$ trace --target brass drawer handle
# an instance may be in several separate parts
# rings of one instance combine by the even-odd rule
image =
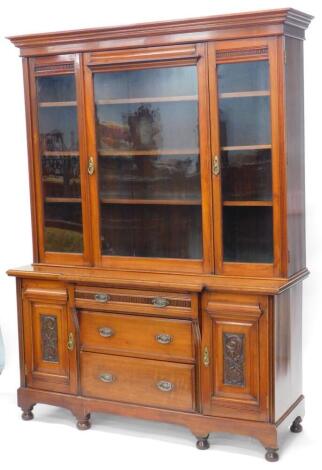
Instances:
[[[173,390],[174,388],[174,384],[168,381],[162,380],[158,382],[157,383],[156,385],[159,390],[163,392],[169,392]]]
[[[94,300],[100,302],[106,302],[110,300],[110,296],[107,294],[95,294],[94,296]]]
[[[156,297],[152,299],[152,302],[153,306],[160,308],[162,308],[167,307],[170,303],[171,302],[167,299],[162,297]]]
[[[156,341],[161,344],[168,344],[172,342],[173,340],[173,336],[168,334],[166,334],[160,333],[162,334],[157,334],[155,337]]]
[[[102,327],[98,329],[99,333],[101,336],[106,338],[110,337],[114,335],[114,332],[111,328],[107,327]]]
[[[103,373],[101,374],[100,374],[99,378],[102,382],[107,383],[111,383],[115,381],[116,379],[117,378],[110,373]]]
[[[71,331],[68,335],[67,348],[69,351],[73,351],[74,347],[74,337],[72,332]]]

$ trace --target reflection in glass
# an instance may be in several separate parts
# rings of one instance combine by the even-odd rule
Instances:
[[[76,102],[75,80],[74,75],[65,75],[40,77],[36,80],[38,104],[38,121],[44,204],[44,251],[67,253],[81,253],[83,249],[82,214],[80,179],[80,172],[77,113]]]
[[[132,205],[120,204],[121,205],[101,204],[102,225],[101,229],[102,245],[102,252],[106,255],[171,258],[202,259],[201,223],[201,206]]]
[[[198,129],[197,122],[198,110],[196,101],[187,102],[185,101],[180,103],[174,102],[136,104],[97,105],[96,109],[97,121],[97,136],[99,149],[149,150],[183,148],[188,148],[196,151],[198,144]]]
[[[270,101],[268,96],[262,97],[249,97],[225,99],[221,99],[219,103],[221,147],[230,146],[257,145],[266,145],[271,143],[270,114]]]
[[[273,263],[273,223],[272,192],[271,123],[269,77],[269,68],[267,60],[226,64],[219,64],[217,68],[219,97],[220,134],[222,178],[221,182],[223,206],[223,258],[225,262]]]
[[[82,221],[81,203],[44,203],[45,233],[45,250],[55,252],[65,252],[78,253],[82,252],[83,248]]]
[[[94,74],[94,89],[96,112],[96,128],[99,159],[99,189],[101,205],[101,232],[102,254],[112,256],[125,256],[202,259],[201,196],[200,182],[197,77],[195,66],[144,69]]]
[[[96,73],[94,77],[95,101],[117,99],[123,100],[141,98],[145,99],[155,97],[171,97],[182,96],[197,95],[197,85],[196,70],[195,66],[186,66],[184,67],[175,67],[155,68],[140,70],[131,70],[115,72],[101,73]]]
[[[219,64],[217,68],[218,70],[218,75],[219,93],[250,91],[265,91],[269,89],[269,70],[267,61],[254,61],[252,62],[245,62],[226,64]]]
[[[272,182],[271,159],[271,150],[245,150],[243,151],[223,151],[221,156],[222,168],[222,192],[223,200],[249,201],[262,200],[270,201],[272,198]]]
[[[147,156],[137,156],[100,158],[100,167],[99,171],[100,183],[100,194],[101,198],[165,199],[200,200],[201,196],[200,191],[200,177],[199,158],[197,155],[193,156],[177,156],[173,155]]]
[[[42,174],[44,193],[44,197],[81,197],[80,188],[80,174],[79,157],[75,156],[43,156],[42,161]]]
[[[38,112],[40,140],[41,152],[51,151],[61,151],[78,150],[78,144],[77,115],[76,107],[48,107],[44,108],[40,108]]]
[[[53,102],[76,101],[76,95],[74,75],[62,75],[60,76],[51,76],[39,77],[37,80],[37,95],[39,103],[46,102]]]
[[[272,221],[272,207],[223,207],[223,223],[224,261],[233,262],[269,263],[273,262],[273,244]]]

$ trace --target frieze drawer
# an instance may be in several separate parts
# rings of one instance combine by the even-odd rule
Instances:
[[[166,316],[187,317],[185,318],[197,317],[198,311],[198,301],[197,294],[174,293],[153,291],[145,291],[121,289],[90,287],[78,286],[75,291],[75,303],[77,308],[94,309],[131,313],[145,313],[149,315]]]
[[[85,350],[110,353],[120,353],[157,358],[187,362],[194,362],[194,346],[192,330],[192,322],[188,320],[180,320],[148,317],[133,315],[128,315],[113,313],[98,313],[91,311],[81,311],[80,316],[80,330],[81,348]]]
[[[178,410],[191,411],[195,409],[194,384],[194,366],[190,365],[151,360],[81,352],[81,387],[83,396],[100,398],[117,401]]]

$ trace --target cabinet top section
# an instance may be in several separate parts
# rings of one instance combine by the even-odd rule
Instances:
[[[301,39],[305,38],[304,33],[313,18],[312,16],[296,10],[289,8],[263,11],[221,15],[181,20],[175,20],[110,27],[46,33],[27,35],[12,36],[8,38],[15,46],[19,47],[22,56],[32,56],[78,52],[105,49],[114,49],[126,47],[140,47],[176,43],[200,42],[216,40],[239,39],[249,37],[254,37],[284,35]]]

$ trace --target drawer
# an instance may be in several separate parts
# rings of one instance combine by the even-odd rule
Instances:
[[[147,356],[154,358],[184,361],[194,361],[194,346],[192,332],[192,322],[188,320],[179,320],[162,318],[158,318],[112,313],[99,313],[88,311],[81,311],[80,316],[80,331],[81,349],[86,350],[109,353],[128,353],[132,355]]]
[[[94,309],[104,310],[128,313],[142,313],[150,315],[184,317],[189,318],[198,316],[198,299],[197,294],[171,293],[165,292],[132,290],[78,286],[75,291],[75,304],[77,308]]]
[[[93,353],[81,352],[81,383],[82,395],[111,400],[179,410],[191,411],[195,408],[194,385],[194,366],[191,365],[125,357]]]

